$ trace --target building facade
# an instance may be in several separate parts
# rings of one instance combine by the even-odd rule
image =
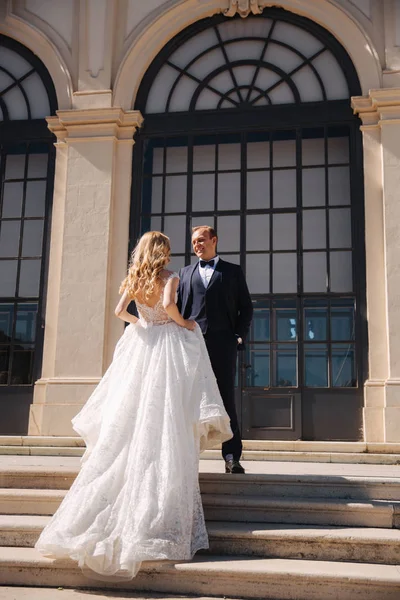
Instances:
[[[0,434],[71,435],[70,421],[90,395],[107,368],[124,325],[114,316],[119,284],[125,274],[128,255],[141,233],[153,228],[171,236],[173,270],[191,262],[190,230],[193,225],[212,224],[218,231],[220,256],[243,266],[254,302],[255,316],[246,348],[237,361],[237,406],[245,439],[364,440],[375,444],[400,441],[400,0],[148,0],[9,0],[0,4]]]

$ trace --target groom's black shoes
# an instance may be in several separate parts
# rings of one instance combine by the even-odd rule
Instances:
[[[239,461],[235,460],[227,460],[229,461],[225,461],[225,473],[234,474],[245,474],[245,470],[242,466]]]

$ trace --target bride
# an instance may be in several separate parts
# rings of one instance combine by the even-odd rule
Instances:
[[[169,238],[160,232],[152,231],[143,235],[133,253],[128,274],[121,286],[122,297],[115,311],[118,317],[129,323],[116,347],[112,363],[94,392],[78,415],[72,421],[74,429],[87,443],[81,471],[61,505],[40,536],[36,547],[42,554],[55,558],[70,557],[92,576],[96,574],[104,578],[132,578],[138,573],[142,561],[165,560],[189,560],[200,549],[209,547],[198,482],[198,464],[200,451],[232,437],[229,418],[223,406],[201,331],[194,321],[182,319],[175,302],[179,279],[177,274],[166,270],[170,254]],[[126,311],[132,298],[136,303],[139,319]]]

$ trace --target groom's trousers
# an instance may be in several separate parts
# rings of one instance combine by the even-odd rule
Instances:
[[[226,410],[230,419],[231,428],[233,433],[233,438],[227,441],[222,444],[222,454],[224,458],[229,454],[233,455],[234,460],[240,460],[242,449],[242,444],[239,426],[235,404],[235,387],[234,389],[237,357],[237,341],[234,335],[229,331],[207,331],[204,337],[214,373],[216,377],[220,393]]]

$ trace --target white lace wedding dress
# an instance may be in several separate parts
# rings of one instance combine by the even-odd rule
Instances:
[[[80,472],[59,508],[39,538],[36,547],[42,554],[57,558],[69,557],[77,561],[80,567],[105,578],[131,578],[136,575],[143,561],[168,559],[177,560],[191,559],[197,550],[209,547],[198,483],[199,451],[232,437],[228,416],[223,406],[200,329],[191,332],[179,326],[168,317],[160,300],[153,308],[137,303],[140,321],[127,327],[116,347],[113,362],[89,400],[73,421],[73,427],[84,439],[87,447]]]

